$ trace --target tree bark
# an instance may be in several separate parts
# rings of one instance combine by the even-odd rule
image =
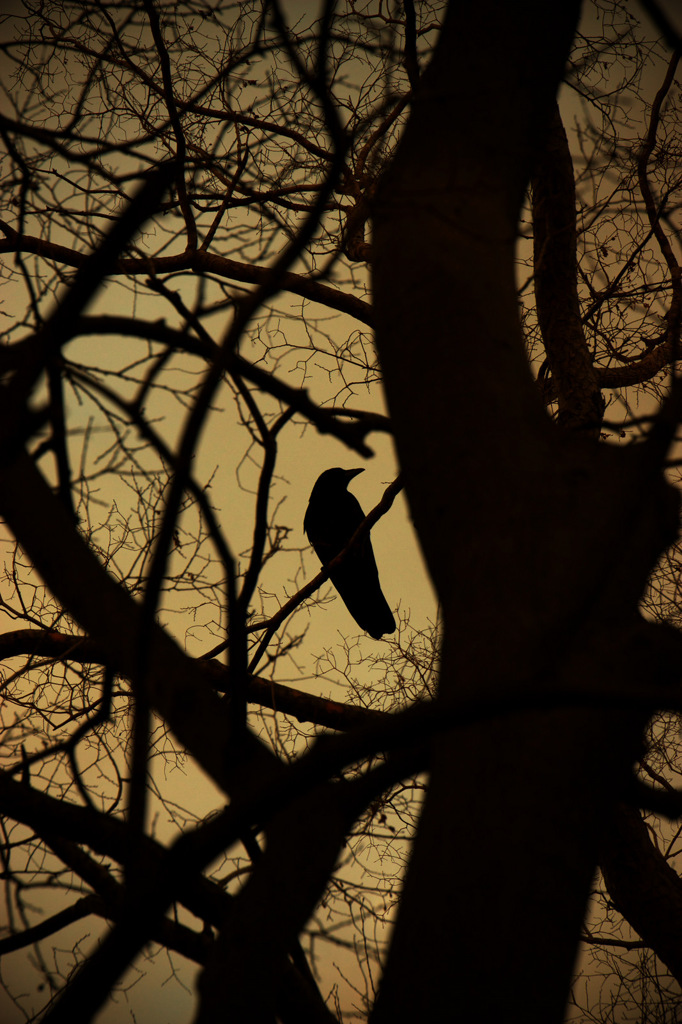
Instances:
[[[652,444],[623,452],[553,425],[544,413],[529,371],[518,319],[513,257],[519,209],[546,127],[576,23],[578,3],[556,5],[548,22],[546,5],[538,1],[518,4],[462,2],[451,6],[432,62],[423,78],[406,131],[378,193],[375,209],[374,297],[379,351],[413,518],[442,607],[445,634],[439,700],[446,709],[473,693],[490,695],[490,717],[434,740],[431,782],[410,864],[394,937],[373,1017],[374,1023],[443,1020],[544,1024],[562,1021],[604,816],[627,780],[640,745],[644,715],[617,706],[622,685],[635,685],[655,643],[635,610],[653,560],[675,533],[678,509],[661,480],[661,451]],[[497,696],[571,686],[586,706],[496,715]],[[593,691],[614,695],[614,710],[589,708]]]

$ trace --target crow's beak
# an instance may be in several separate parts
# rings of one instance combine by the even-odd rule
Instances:
[[[358,468],[356,469],[346,470],[346,476],[348,481],[349,481],[360,473],[364,472],[364,468]]]

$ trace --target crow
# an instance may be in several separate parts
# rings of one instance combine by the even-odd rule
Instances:
[[[304,521],[304,529],[311,544],[324,567],[343,550],[365,517],[359,502],[347,489],[350,480],[365,470],[334,468],[321,473],[313,488]],[[394,632],[396,627],[393,615],[381,589],[370,537],[368,532],[348,553],[342,564],[329,575],[331,580],[356,623],[372,637],[378,640],[383,634]]]

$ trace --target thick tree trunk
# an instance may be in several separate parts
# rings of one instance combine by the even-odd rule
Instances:
[[[544,2],[479,4],[473,0],[451,6],[436,54],[422,82],[404,138],[379,192],[375,210],[375,292],[377,340],[413,517],[442,606],[445,634],[439,701],[454,710],[462,697],[490,695],[490,716],[435,739],[431,784],[410,865],[401,909],[373,1021],[448,1021],[541,1024],[562,1021],[584,909],[596,862],[600,826],[638,751],[643,717],[618,707],[618,695],[650,657],[650,633],[636,616],[636,603],[657,552],[673,535],[677,513],[661,481],[658,456],[648,445],[625,453],[556,427],[547,419],[530,376],[518,320],[513,258],[519,208],[554,100],[577,18],[577,2],[553,6],[551,22]],[[538,709],[496,714],[497,700],[538,692]],[[615,711],[588,706],[593,693],[614,695]]]

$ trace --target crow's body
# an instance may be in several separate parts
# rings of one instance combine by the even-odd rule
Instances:
[[[304,528],[310,542],[324,566],[344,549],[365,516],[358,501],[347,489],[348,482],[362,470],[347,470],[336,468],[325,471],[317,480],[311,494],[304,522]],[[331,573],[330,578],[352,616],[360,627],[376,639],[395,630],[395,620],[381,589],[369,533],[348,554],[342,565]]]

